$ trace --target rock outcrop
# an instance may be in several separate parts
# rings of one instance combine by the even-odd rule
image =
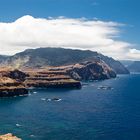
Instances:
[[[0,97],[6,97],[15,96],[28,94],[28,91],[24,85],[22,79],[21,81],[20,76],[18,78],[18,73],[19,75],[23,72],[21,72],[16,70],[16,71],[4,69],[1,69],[0,74]]]
[[[10,78],[14,79],[21,82],[25,81],[26,77],[30,76],[29,75],[17,69],[9,71],[8,71],[4,74],[3,75]]]
[[[17,137],[10,133],[3,135],[0,136],[0,140],[21,140],[21,139]]]
[[[116,77],[116,73],[107,65],[103,62],[85,62],[83,63],[77,64],[72,67],[71,69],[67,70],[67,71],[73,79],[80,80],[102,80],[107,79],[114,78]]]
[[[50,68],[50,71],[66,71],[64,72],[72,78],[76,80],[80,80],[78,81],[85,80],[102,80],[107,79],[114,78],[116,77],[116,73],[105,63],[102,61],[96,61],[92,62],[88,61],[86,61],[82,63],[79,63],[72,65],[57,67]]]

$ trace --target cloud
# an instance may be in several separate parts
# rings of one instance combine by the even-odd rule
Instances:
[[[22,17],[11,23],[0,23],[0,53],[2,54],[11,55],[26,49],[44,47],[60,47],[78,49],[97,51],[104,54],[117,59],[133,59],[140,60],[140,50],[135,49],[133,44],[119,40],[117,39],[121,32],[119,27],[124,26],[124,25],[119,23],[113,22],[106,22],[98,20],[89,20],[84,18],[76,19],[62,17],[56,18],[50,18],[46,19],[40,18],[35,18],[31,16],[27,15]]]

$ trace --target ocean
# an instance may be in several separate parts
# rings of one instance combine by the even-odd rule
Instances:
[[[26,97],[22,97],[0,98],[0,134],[12,133],[19,137],[23,140],[140,140],[140,74],[132,74],[130,75],[118,75],[117,78],[102,81],[90,82],[84,82],[82,89],[75,90],[59,89],[35,89],[31,90],[31,94]],[[53,100],[55,98],[59,98],[59,101]]]

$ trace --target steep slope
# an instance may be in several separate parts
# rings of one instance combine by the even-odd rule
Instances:
[[[129,74],[130,73],[128,69],[119,61],[115,60],[112,58],[105,56],[101,54],[100,53],[101,60],[103,60],[107,65],[108,63],[108,67],[109,66],[118,74]]]
[[[9,65],[13,66],[17,68],[22,67],[31,67],[33,68],[49,66],[56,66],[67,65],[84,62],[85,61],[90,61],[101,60],[105,62],[107,64],[118,74],[128,74],[129,72],[120,62],[108,57],[103,55],[96,52],[88,51],[90,50],[85,51],[79,50],[66,49],[60,48],[39,48],[37,49],[30,49],[23,52],[17,54],[8,58],[4,63],[5,65]]]
[[[83,80],[85,81],[86,80],[102,80],[106,79],[115,78],[116,76],[116,74],[107,64],[102,61],[94,61],[96,62],[84,61],[86,62],[79,63],[72,65],[58,67],[52,68],[49,70],[58,71],[66,71],[66,73],[72,77],[72,78],[76,80],[81,80],[79,81]]]

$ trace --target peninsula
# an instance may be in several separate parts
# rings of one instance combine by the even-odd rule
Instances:
[[[0,83],[0,96],[2,97],[22,95],[27,95],[28,93],[28,89],[31,88],[77,88],[81,88],[81,82],[79,81],[96,80],[103,80],[112,78],[116,78],[116,74],[105,62],[101,61],[95,61],[89,62],[91,61],[86,61],[84,62],[71,65],[70,65],[55,67],[54,66],[41,68],[37,69],[26,68],[18,70],[19,69],[8,69],[4,68],[0,70],[0,74],[1,78]]]

